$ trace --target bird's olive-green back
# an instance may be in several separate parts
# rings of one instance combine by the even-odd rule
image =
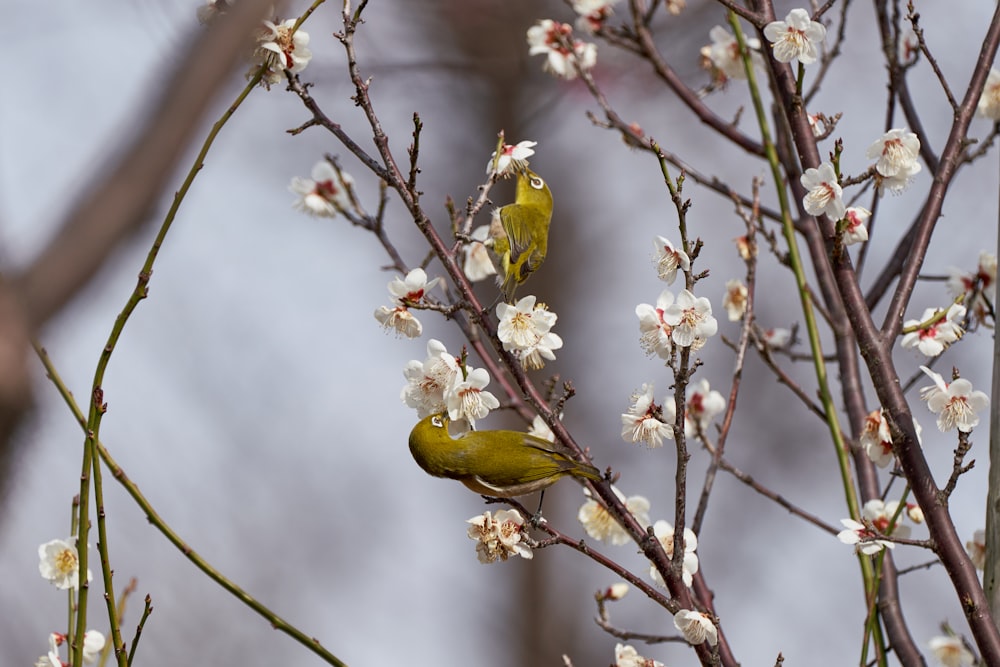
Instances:
[[[431,475],[461,480],[475,478],[490,486],[500,489],[521,486],[549,479],[553,482],[566,474],[597,481],[602,479],[597,469],[569,458],[552,443],[526,433],[502,430],[482,431],[469,431],[456,437],[449,435],[447,416],[433,415],[422,420],[414,427],[409,439],[409,447],[414,458],[421,467]]]

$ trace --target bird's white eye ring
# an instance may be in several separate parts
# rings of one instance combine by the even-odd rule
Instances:
[[[541,178],[537,177],[530,178],[530,185],[535,189],[540,189],[544,186],[544,182]]]
[[[443,427],[443,421],[440,415],[437,415],[432,417],[431,421],[432,425],[439,428]]]

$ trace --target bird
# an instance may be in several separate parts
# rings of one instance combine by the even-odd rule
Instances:
[[[517,287],[526,281],[530,275],[540,267],[547,255],[548,236],[553,208],[553,197],[546,181],[525,166],[518,171],[514,202],[494,210],[489,230],[489,242],[487,246],[497,272],[497,280],[504,298],[511,303]]]
[[[427,416],[416,424],[409,435],[409,449],[417,464],[430,475],[458,480],[474,492],[493,497],[513,498],[547,488],[563,477],[571,476],[581,480],[602,481],[602,474],[594,466],[574,460],[566,449],[560,445],[524,432],[505,430],[468,431],[453,437],[447,430],[451,421],[446,412]]]

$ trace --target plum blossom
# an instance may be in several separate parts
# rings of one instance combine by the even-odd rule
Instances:
[[[709,36],[713,43],[702,47],[700,52],[704,60],[712,70],[716,79],[723,83],[728,79],[741,80],[746,78],[746,73],[736,37],[723,26],[717,25],[710,30]],[[754,66],[763,66],[762,58],[759,52],[760,44],[759,40],[755,38],[750,38],[744,35],[743,40],[750,51],[751,61]]]
[[[635,313],[639,319],[640,337],[640,345],[645,352],[650,355],[655,354],[662,359],[669,360],[673,351],[672,332],[672,327],[663,320],[665,309],[673,303],[674,295],[668,290],[663,290],[657,299],[656,306],[644,303],[636,306]]]
[[[73,537],[68,540],[55,539],[38,546],[39,570],[41,576],[61,590],[79,588],[79,555]],[[86,577],[88,581],[93,577],[89,569]]]
[[[307,48],[310,40],[308,33],[300,29],[293,31],[297,19],[290,19],[278,24],[264,20],[257,33],[257,43],[253,57],[253,64],[247,76],[251,78],[262,65],[266,67],[260,83],[268,89],[282,80],[284,70],[288,70],[293,74],[301,72],[310,63],[312,52]]]
[[[603,503],[593,497],[588,488],[583,491],[588,498],[578,511],[578,519],[589,536],[612,545],[622,545],[628,543],[631,538],[627,531],[622,527]],[[637,522],[644,527],[651,525],[648,514],[650,507],[649,500],[642,496],[627,497],[613,485],[612,489],[618,498],[634,516]]]
[[[513,145],[504,144],[498,159],[496,151],[491,154],[491,158],[487,165],[487,175],[492,174],[496,164],[496,174],[501,177],[519,170],[525,169],[528,165],[527,158],[535,154],[533,148],[538,143],[534,141],[525,140]]]
[[[940,431],[944,432],[957,427],[960,432],[970,432],[980,421],[977,413],[989,408],[989,399],[983,391],[973,390],[971,382],[962,377],[946,384],[941,375],[924,366],[920,369],[933,380],[934,385],[922,388],[920,392],[921,398],[926,401],[930,410],[938,415],[937,424]]]
[[[500,404],[498,399],[492,393],[484,390],[491,380],[488,371],[482,368],[470,369],[465,379],[455,384],[450,390],[445,393],[445,400],[450,420],[455,421],[465,419],[471,428],[475,428],[475,420],[485,418],[491,410],[498,408]]]
[[[810,214],[815,216],[826,214],[831,220],[839,220],[846,215],[846,207],[842,198],[843,192],[839,183],[832,163],[824,162],[817,168],[809,168],[800,176],[800,183],[808,191],[803,200],[804,209]]]
[[[872,214],[869,210],[863,207],[850,207],[845,210],[845,215],[842,222],[841,239],[844,245],[848,246],[864,242],[868,240],[868,233],[866,223]]]
[[[657,236],[654,240],[654,247],[656,251],[655,259],[659,278],[671,286],[675,280],[679,268],[687,273],[690,269],[690,259],[684,250],[675,248],[669,240],[661,236]]]
[[[335,167],[328,160],[321,160],[314,165],[310,180],[294,176],[288,189],[298,195],[299,199],[293,204],[295,208],[313,216],[322,217],[334,217],[340,212],[347,210],[351,205],[350,191],[355,181],[349,174]]]
[[[627,412],[621,415],[623,427],[622,432],[622,438],[627,442],[644,442],[649,448],[660,447],[663,443],[663,438],[674,439],[672,426],[662,421],[662,408],[653,401],[653,383],[643,385],[640,391],[633,394],[632,403]]]
[[[573,29],[570,25],[546,19],[539,22],[527,30],[527,40],[530,48],[529,55],[547,55],[547,60],[543,68],[558,77],[567,80],[575,79],[580,71],[587,71],[593,68],[596,63],[596,45],[572,38]],[[567,43],[571,44],[571,49],[564,45]]]
[[[577,29],[590,34],[594,34],[602,28],[605,22],[613,13],[612,6],[619,0],[573,0],[572,5],[573,9],[579,16],[575,24]]]
[[[910,536],[910,527],[901,523],[902,513],[897,518],[890,532],[889,527],[890,523],[897,513],[900,503],[896,501],[885,502],[880,499],[873,499],[866,502],[862,508],[862,516],[866,523],[870,523],[872,527],[882,534],[904,539]]]
[[[426,272],[419,267],[410,271],[405,278],[397,278],[388,283],[387,288],[392,298],[393,307],[381,306],[374,312],[374,317],[386,330],[395,330],[397,334],[412,338],[420,336],[422,332],[422,324],[409,312],[409,307],[419,305],[423,300],[426,293],[440,282],[440,277],[428,281]]]
[[[960,304],[952,304],[946,311],[938,308],[931,308],[925,309],[920,319],[904,321],[904,331],[910,330],[902,337],[901,346],[905,349],[916,348],[927,357],[936,357],[950,345],[960,339],[965,333],[960,323],[966,315],[966,308]]]
[[[966,542],[966,550],[975,567],[980,570],[984,570],[986,555],[986,547],[985,530],[979,529],[974,532],[972,539]]]
[[[728,321],[738,321],[745,315],[748,305],[748,290],[741,280],[737,279],[733,279],[726,282],[726,292],[723,299],[723,306],[727,312]]]
[[[467,278],[472,282],[480,281],[496,273],[496,269],[489,256],[489,252],[484,244],[487,240],[489,235],[489,225],[480,225],[470,234],[471,242],[463,245],[463,259],[462,268]]]
[[[929,642],[928,646],[937,660],[946,667],[965,667],[975,664],[975,657],[965,646],[959,637],[942,635],[933,637]]]
[[[992,302],[995,297],[995,289],[997,269],[997,259],[995,255],[987,251],[981,251],[975,273],[968,274],[954,267],[950,269],[946,285],[949,295],[953,298],[962,297],[964,305],[971,311],[973,319],[979,323],[984,323],[992,314],[993,309]]]
[[[514,354],[526,369],[535,370],[545,367],[543,359],[553,360],[556,358],[553,351],[562,347],[563,343],[561,337],[551,331],[558,317],[543,304],[536,304],[536,296],[529,295],[521,298],[515,305],[499,303],[496,310],[499,321],[497,334],[503,345],[504,349]]]
[[[842,519],[841,524],[846,528],[837,535],[838,540],[845,544],[854,545],[856,552],[868,555],[877,553],[885,548],[893,549],[895,545],[892,541],[880,538],[880,534],[860,523],[851,519]]]
[[[897,128],[889,131],[870,145],[866,152],[868,158],[878,160],[874,166],[877,173],[876,183],[880,194],[887,190],[898,193],[905,189],[915,175],[921,171],[922,167],[919,161],[920,142],[917,135],[904,128]]]
[[[404,367],[404,376],[408,382],[401,391],[401,400],[408,406],[417,410],[419,419],[447,410],[446,395],[462,376],[457,357],[447,352],[443,344],[435,339],[430,339],[427,346],[427,357],[425,361],[412,360]]]
[[[1000,72],[995,68],[991,68],[983,91],[977,105],[977,116],[984,117],[996,121],[1000,121]]]
[[[697,548],[697,538],[694,532],[685,526],[683,534],[683,546],[684,552],[683,556],[682,579],[686,586],[691,587],[693,583],[693,575],[699,570],[699,561],[695,552]],[[661,544],[668,558],[672,560],[674,552],[674,537],[675,531],[673,525],[663,520],[658,520],[653,525],[654,534]],[[651,564],[650,569],[650,575],[655,582],[662,586],[667,586],[655,565]]]
[[[671,336],[673,343],[681,347],[692,347],[696,341],[703,341],[714,335],[718,329],[717,321],[712,315],[711,303],[707,298],[694,296],[689,290],[683,289],[678,295],[675,301],[666,308],[663,313],[663,321],[672,327]]]
[[[664,667],[663,663],[639,655],[635,648],[630,645],[625,645],[618,643],[615,649],[615,663],[613,667]]]
[[[711,618],[704,613],[692,610],[681,609],[674,616],[674,625],[691,645],[697,645],[707,641],[711,646],[715,646],[718,641],[717,629]]]
[[[818,46],[825,40],[826,28],[820,23],[811,20],[809,13],[804,9],[798,8],[790,11],[783,21],[775,21],[765,26],[763,33],[765,38],[772,43],[773,54],[775,59],[780,62],[787,63],[796,58],[803,65],[813,64],[818,58]]]
[[[518,556],[530,560],[533,556],[531,549],[523,540],[524,518],[515,510],[500,510],[493,514],[488,511],[479,516],[469,519],[468,537],[477,541],[476,549],[478,558],[481,563],[488,564],[499,560],[505,561],[511,556]]]

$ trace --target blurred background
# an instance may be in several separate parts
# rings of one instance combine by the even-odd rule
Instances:
[[[214,566],[349,664],[558,665],[566,652],[577,667],[600,667],[613,662],[615,640],[594,625],[593,593],[617,579],[566,548],[537,551],[534,560],[482,566],[463,521],[485,510],[481,500],[457,483],[427,477],[412,461],[405,443],[416,416],[398,400],[406,361],[423,358],[429,337],[460,350],[459,332],[426,312],[422,339],[404,341],[382,333],[371,312],[388,301],[386,257],[374,238],[341,220],[312,219],[293,210],[288,184],[328,152],[340,155],[370,211],[376,209],[377,181],[329,135],[316,127],[294,137],[285,133],[310,117],[296,97],[279,87],[255,91],[218,138],[161,252],[147,298],[129,322],[106,375],[102,440],[168,523]],[[652,451],[621,441],[619,416],[642,383],[656,382],[658,400],[670,389],[670,373],[639,348],[635,305],[654,302],[662,289],[651,258],[654,234],[677,240],[676,216],[655,161],[585,119],[596,107],[580,82],[561,82],[541,72],[542,58],[528,58],[524,32],[540,17],[572,22],[573,12],[561,2],[371,0],[356,42],[361,68],[397,159],[404,161],[415,110],[423,120],[420,185],[426,209],[446,233],[445,199],[474,196],[500,128],[510,141],[538,140],[532,168],[549,180],[556,199],[549,258],[525,289],[554,309],[565,346],[536,381],[556,372],[577,387],[564,421],[600,465],[621,471],[620,489],[651,499],[651,518],[673,520],[673,455],[669,447]],[[22,266],[45,244],[64,215],[127,141],[198,30],[194,0],[54,2],[8,3],[1,33],[18,57],[0,102],[0,248],[3,267]],[[857,660],[865,603],[852,550],[720,473],[699,544],[699,558],[735,656],[745,664],[772,664],[780,651],[791,664],[847,664]],[[130,638],[146,593],[155,605],[137,654],[141,664],[319,665],[320,661],[207,580],[153,528],[122,489],[105,476],[109,539],[118,591],[134,576],[139,586],[123,625]],[[36,408],[20,433],[0,527],[0,564],[9,577],[0,597],[0,662],[25,666],[45,652],[47,633],[64,629],[66,597],[37,575],[37,545],[69,534],[70,501],[79,488],[82,433],[38,365],[34,385]],[[826,430],[750,353],[728,453],[735,465],[831,525],[847,515]],[[595,75],[621,116],[702,171],[745,191],[766,172],[698,123],[642,63],[601,43]],[[126,299],[171,196],[195,157],[195,145],[142,233],[116,253],[93,283],[41,333],[41,340],[76,397],[87,397],[99,354]],[[871,6],[851,7],[848,45],[809,110],[845,114],[835,135],[845,139],[844,172],[855,175],[868,166],[863,152],[884,130],[886,82]],[[997,161],[989,157],[962,171],[954,183],[924,269],[940,276],[950,265],[973,271],[980,250],[995,248]],[[711,299],[724,337],[739,336],[721,307],[725,281],[744,274],[732,240],[744,232],[731,203],[689,181],[689,229],[706,243],[695,268],[712,272],[695,291]],[[314,58],[302,76],[327,114],[373,152],[337,40],[339,6],[330,2],[306,23]],[[964,92],[993,2],[919,5],[929,44],[958,97]],[[661,10],[655,24],[660,49],[692,88],[708,83],[697,53],[725,14],[713,3],[694,2],[677,18]],[[965,632],[962,614],[942,568],[930,566],[902,577],[902,600],[913,634],[923,647],[944,619]],[[870,282],[921,205],[932,176],[924,168],[906,194],[882,199],[864,276]],[[789,327],[801,318],[789,273],[762,252],[756,309],[762,327]],[[960,534],[967,539],[984,524],[986,419],[973,436],[975,465],[950,501]],[[932,146],[939,151],[950,127],[951,111],[927,63],[920,63],[910,83]],[[958,366],[977,388],[989,389],[991,340],[984,329],[947,352],[937,370]],[[674,634],[670,617],[636,592],[612,606],[612,623],[638,632]],[[574,516],[583,499],[579,486],[564,482],[546,494],[546,516],[559,528],[583,537]],[[940,483],[950,472],[954,435],[942,435],[914,395],[928,457]],[[412,266],[428,252],[402,206],[389,203],[388,230]],[[701,376],[726,395],[735,360],[717,337],[702,352]],[[696,664],[687,646],[635,644],[640,653],[670,664]],[[942,282],[920,283],[907,317],[948,302]],[[723,118],[735,117],[748,98],[738,82],[708,101]],[[201,137],[245,85],[240,69],[218,95]],[[641,574],[648,568],[633,546],[601,548]],[[689,503],[696,504],[707,455],[694,451]],[[899,567],[930,561],[929,553],[896,548]],[[896,355],[905,378],[924,361],[914,351]],[[789,369],[813,393],[812,367],[804,364]],[[485,427],[523,427],[498,413]],[[990,123],[977,119],[971,132],[985,137]],[[512,193],[501,185],[492,200],[504,204]],[[480,293],[491,302],[496,288],[483,283]]]

